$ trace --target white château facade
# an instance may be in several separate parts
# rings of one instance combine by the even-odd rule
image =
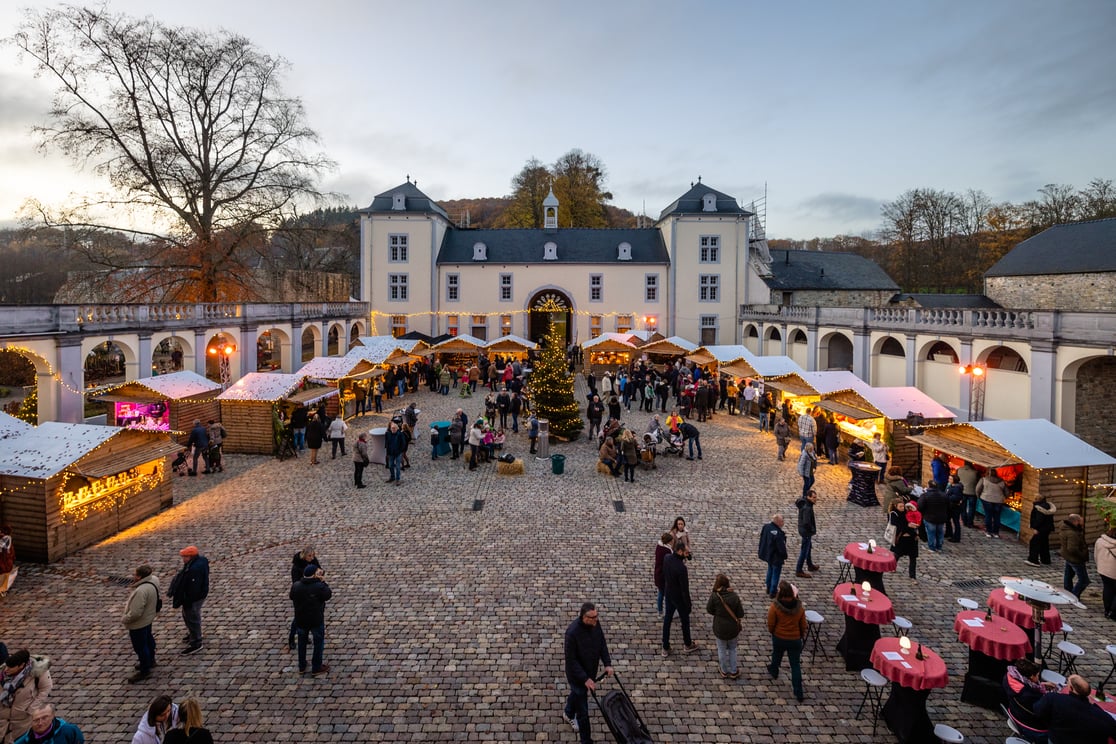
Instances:
[[[735,199],[699,182],[664,210],[653,227],[625,229],[559,228],[561,206],[551,193],[544,202],[545,223],[543,229],[472,229],[455,227],[444,210],[409,181],[376,196],[369,207],[361,211],[361,299],[369,303],[375,332],[399,335],[414,330],[430,335],[467,333],[488,340],[507,333],[538,339],[550,318],[566,325],[567,342],[582,343],[604,332],[653,329],[666,336],[678,335],[702,344],[742,343],[737,315],[741,305],[768,302],[769,290],[762,279],[771,260],[765,242],[753,238],[754,213],[740,207]]]

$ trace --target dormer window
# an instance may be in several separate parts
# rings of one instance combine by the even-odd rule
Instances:
[[[558,259],[556,242],[547,242],[544,246],[544,252],[543,259],[549,261],[553,261]]]
[[[628,261],[632,260],[631,249],[631,244],[627,242],[623,242],[618,245],[618,260],[624,261]]]
[[[703,212],[716,212],[717,208],[716,203],[717,199],[715,194],[710,193],[703,196]]]
[[[473,247],[473,261],[487,261],[487,246],[482,242],[476,242]]]
[[[392,207],[393,211],[403,211],[406,207],[406,198],[404,193],[395,193],[392,198],[393,198]]]

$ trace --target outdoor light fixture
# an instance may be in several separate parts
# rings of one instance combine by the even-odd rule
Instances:
[[[968,376],[969,388],[969,398],[968,421],[981,421],[984,417],[985,400],[986,370],[984,366],[974,363],[959,366],[959,373],[964,376]]]
[[[900,649],[903,654],[910,654],[911,642],[909,638],[905,636],[901,636],[899,640]]]
[[[861,586],[862,592],[866,599],[870,593],[871,589],[871,585],[869,581],[863,581]]]

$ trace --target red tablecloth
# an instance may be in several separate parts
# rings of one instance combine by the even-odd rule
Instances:
[[[1007,600],[1003,588],[998,588],[991,591],[988,599],[989,605],[994,613],[1025,629],[1033,629],[1035,626],[1032,606],[1017,594],[1012,600]],[[1062,621],[1057,608],[1053,606],[1044,613],[1043,632],[1054,633],[1061,631]]]
[[[897,561],[895,555],[888,549],[877,546],[870,555],[865,548],[861,548],[859,542],[852,542],[845,547],[843,555],[857,568],[881,573],[896,571]]]
[[[868,602],[863,599],[863,590],[854,583],[842,583],[835,587],[833,593],[834,600],[840,610],[850,617],[864,623],[880,625],[890,623],[894,620],[895,614],[892,602],[886,595],[881,592],[874,590],[870,592]],[[849,596],[855,596],[856,600],[845,598]]]
[[[939,655],[925,646],[921,646],[924,659],[918,660],[917,655],[918,643],[913,643],[909,654],[901,654],[900,639],[895,637],[883,637],[875,643],[871,656],[873,667],[890,681],[915,690],[928,690],[946,686],[948,682],[948,674],[945,663]],[[885,654],[894,657],[888,659]]]
[[[1031,650],[1031,644],[1025,631],[1002,616],[993,615],[992,620],[985,620],[985,612],[977,611],[961,611],[956,617],[954,627],[960,640],[974,650],[996,659],[1007,661],[1012,661],[1023,657]],[[981,621],[983,627],[976,627],[964,621]]]

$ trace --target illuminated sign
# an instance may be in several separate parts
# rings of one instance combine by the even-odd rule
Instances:
[[[152,488],[164,481],[165,469],[165,457],[114,475],[90,480],[88,483],[74,490],[65,490],[65,483],[60,494],[61,517],[63,522],[80,521],[87,517],[90,511],[110,509],[121,505],[131,496]]]

